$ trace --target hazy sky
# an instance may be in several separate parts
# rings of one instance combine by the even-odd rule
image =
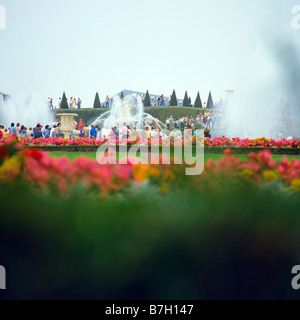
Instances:
[[[253,67],[253,58],[263,44],[262,29],[266,19],[272,15],[271,24],[282,23],[291,35],[300,39],[300,31],[291,29],[292,7],[300,2],[287,0],[146,0],[0,0],[0,4],[6,8],[7,30],[0,30],[0,90],[13,96],[28,95],[32,92],[37,92],[44,101],[50,96],[55,99],[55,105],[64,90],[68,97],[81,96],[85,108],[92,105],[95,93],[99,91],[101,101],[108,95],[113,95],[124,89],[142,91],[149,89],[150,93],[170,95],[172,90],[176,89],[177,96],[182,98],[186,89],[194,101],[198,89],[204,102],[210,89],[216,101],[224,96],[224,90],[229,89],[237,90],[244,77]]]

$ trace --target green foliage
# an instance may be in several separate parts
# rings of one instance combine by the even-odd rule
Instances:
[[[203,108],[202,102],[201,100],[199,90],[194,104],[195,109],[196,108]]]
[[[299,259],[300,246],[299,215],[300,197],[275,193],[248,184],[236,185],[226,180],[218,181],[223,193],[195,193],[189,183],[189,177],[181,179],[182,190],[165,195],[159,195],[154,187],[140,185],[129,192],[110,199],[98,200],[92,194],[84,195],[80,189],[74,189],[72,195],[66,198],[55,197],[36,193],[26,185],[0,185],[0,242],[1,262],[10,272],[9,290],[5,293],[5,299],[136,299],[140,300],[155,299],[195,300],[208,299],[299,299],[299,293],[291,289],[291,268]]]
[[[144,101],[144,107],[151,107],[151,102],[148,90],[147,89],[146,95]]]
[[[213,109],[214,105],[214,102],[213,101],[211,92],[209,92],[209,96],[207,102],[207,108],[209,109]]]
[[[191,116],[195,117],[197,114],[206,112],[204,110],[200,110],[195,108],[185,107],[161,107],[157,108],[148,108],[144,111],[150,114],[156,118],[158,115],[159,120],[163,122],[163,124],[170,115],[172,115],[174,119],[175,118],[179,119],[182,116]]]
[[[170,106],[178,106],[178,103],[175,91],[174,89],[171,97]]]
[[[63,94],[61,105],[61,109],[68,109],[68,104],[67,99],[64,91]]]
[[[97,91],[95,98],[93,107],[94,109],[98,109],[101,108],[101,104],[98,92]]]
[[[145,112],[150,113],[154,118],[158,117],[160,121],[165,122],[167,118],[171,115],[175,118],[180,118],[182,115],[195,116],[200,113],[204,113],[208,110],[186,107],[158,107],[160,108],[145,107]],[[64,110],[64,112],[75,113],[79,116],[75,118],[76,120],[83,119],[84,122],[90,124],[99,117],[103,113],[107,112],[107,109],[82,108],[84,109],[69,110]],[[54,116],[61,111],[55,109],[49,111],[54,113]]]
[[[187,92],[186,90],[183,102],[183,106],[186,107],[190,107],[189,98]]]

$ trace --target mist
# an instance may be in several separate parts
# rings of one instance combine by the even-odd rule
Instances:
[[[233,96],[227,98],[225,125],[225,134],[230,137],[251,138],[256,138],[263,137],[277,139],[279,132],[282,132],[284,137],[300,137],[300,128],[299,124],[300,114],[300,75],[299,46],[297,42],[297,35],[291,26],[290,21],[283,20],[279,14],[280,8],[275,6],[264,18],[261,28],[261,42],[253,53],[250,61],[248,61],[249,66],[235,91]]]
[[[41,98],[38,93],[34,92],[30,94],[30,96],[26,98],[20,95],[18,96],[14,96],[7,101],[0,104],[0,124],[5,126],[5,128],[9,127],[12,122],[21,124],[27,127],[34,127],[38,124],[36,123],[40,123],[44,126],[51,123],[55,117],[48,108],[47,102],[42,99]]]

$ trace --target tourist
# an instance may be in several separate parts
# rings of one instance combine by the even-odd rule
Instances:
[[[87,124],[85,124],[84,128],[83,126],[84,133],[84,137],[89,138],[89,129]]]
[[[146,128],[147,130],[146,126],[144,126],[142,131],[141,134],[141,139],[147,139],[147,135]]]
[[[222,108],[223,106],[223,99],[221,98],[218,104],[218,108]]]
[[[161,98],[161,106],[164,106],[165,100],[164,101],[164,96],[162,93]]]
[[[82,126],[79,130],[79,138],[84,138],[85,136],[84,126],[83,128]]]
[[[18,137],[19,139],[20,131],[21,127],[20,129],[20,123],[17,123],[16,126],[15,131],[17,139]]]
[[[110,132],[109,135],[109,137],[112,138],[110,139],[115,138],[115,128],[113,127]]]
[[[21,139],[25,139],[27,138],[27,134],[26,129],[24,126],[25,125],[22,125],[19,132],[19,138]]]
[[[43,127],[40,123],[40,128],[38,132],[38,139],[40,138],[44,138],[43,137],[42,129]]]
[[[45,129],[43,135],[44,133],[44,137],[48,139],[49,137],[50,139],[50,130],[49,125],[46,125]]]
[[[73,97],[71,97],[69,103],[69,109],[72,109],[73,107]]]
[[[29,138],[33,138],[33,131],[32,127],[28,127],[30,128],[27,130],[27,137]]]
[[[128,130],[127,133],[127,138],[129,139],[131,137],[132,133],[132,131],[129,125],[127,125]]]
[[[211,134],[209,129],[206,127],[204,131],[204,137],[207,138],[211,138]]]
[[[77,103],[78,109],[82,108],[81,107],[81,104],[82,102],[80,98],[78,98]]]
[[[95,125],[91,125],[90,134],[90,139],[96,139],[97,135],[97,132],[94,126]]]
[[[121,140],[122,139],[127,139],[128,133],[128,129],[125,122],[124,124],[123,122],[123,126],[121,130],[122,136]]]
[[[192,103],[191,98],[190,96],[188,100],[189,100],[189,105],[190,107]]]
[[[207,122],[206,120],[207,126],[207,128],[211,128],[211,117],[209,112],[207,116]]]
[[[12,137],[16,137],[16,131],[15,124],[13,123],[11,123],[11,125],[9,129],[8,128],[9,132],[9,136]]]
[[[33,139],[38,139],[40,130],[40,125],[39,122],[33,130]]]
[[[50,131],[50,138],[55,138],[55,133],[54,133],[56,126],[57,125],[53,125],[52,129]]]
[[[76,98],[73,99],[73,104],[72,105],[73,109],[76,109]]]
[[[105,107],[106,108],[108,109],[109,107],[109,97],[107,94],[105,101],[106,104]]]
[[[62,102],[61,98],[59,98],[58,108],[61,109],[61,106]]]
[[[173,129],[174,127],[174,120],[171,114],[169,121],[170,121],[170,129]]]
[[[53,109],[53,98],[51,98],[50,101],[50,109]]]
[[[203,109],[206,109],[207,108],[206,103],[205,101],[203,104]]]
[[[168,117],[166,120],[166,126],[169,131],[170,129],[170,120]]]
[[[83,123],[82,119],[80,119],[78,128],[79,130],[83,128],[84,126],[84,121]]]
[[[102,130],[100,126],[98,126],[97,129],[97,138],[100,139],[102,138]]]
[[[63,132],[61,130],[60,126],[59,126],[56,128],[58,132],[58,136],[56,137],[61,138],[63,139],[65,136]]]
[[[3,133],[3,139],[8,139],[9,135],[8,129],[5,129]]]
[[[55,138],[59,138],[61,134],[61,132],[59,124],[56,126],[55,125],[54,132],[54,136]]]

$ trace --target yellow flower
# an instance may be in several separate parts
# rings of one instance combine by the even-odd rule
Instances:
[[[291,184],[291,189],[293,189],[300,192],[300,180],[299,178],[294,180],[293,180]]]
[[[245,169],[241,171],[240,175],[247,177],[252,177],[253,176],[253,172],[252,171],[248,169]]]
[[[161,193],[167,193],[169,188],[169,185],[167,183],[163,183],[161,186],[161,190],[160,188]]]
[[[159,177],[160,175],[160,171],[159,169],[154,167],[150,167],[149,174],[151,176],[155,177]]]
[[[274,171],[270,170],[265,170],[263,173],[263,178],[267,181],[271,181],[277,179],[277,175]]]
[[[139,181],[143,181],[147,179],[148,179],[149,175],[149,166],[145,165],[138,164],[133,167],[133,172],[135,179]]]
[[[163,179],[164,180],[168,180],[166,179],[174,180],[175,178],[174,174],[169,170],[167,170],[164,172]]]
[[[0,179],[1,179],[5,178],[7,174],[15,176],[16,175],[20,172],[21,164],[18,158],[19,157],[14,156],[4,161],[4,162],[0,168]]]

